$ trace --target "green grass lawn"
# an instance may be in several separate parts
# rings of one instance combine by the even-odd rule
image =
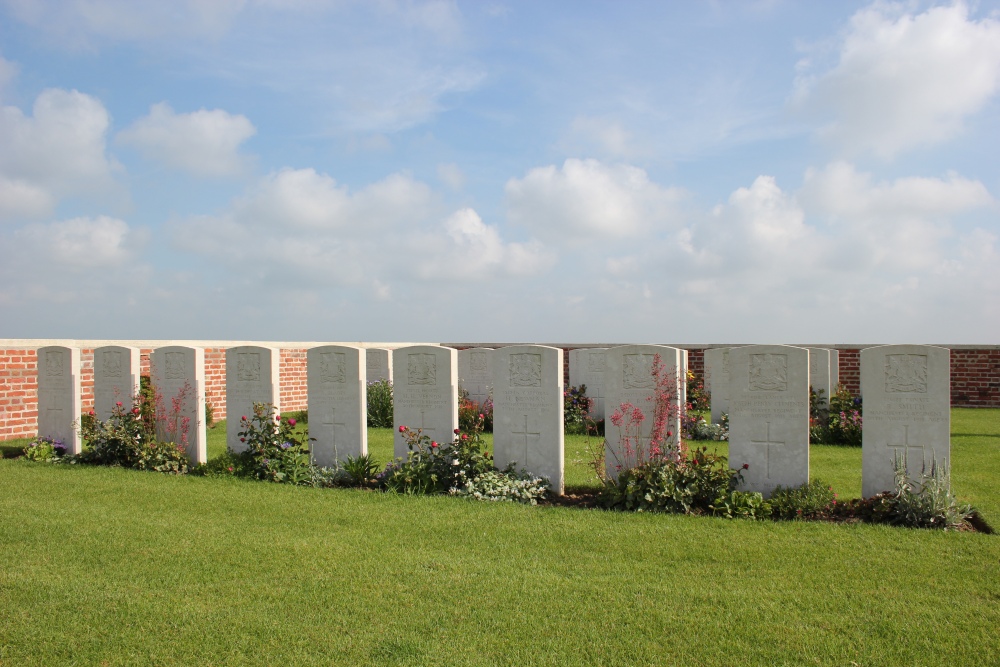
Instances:
[[[227,665],[246,664],[343,665],[997,665],[1000,661],[1000,536],[825,523],[756,523],[699,517],[624,514],[566,508],[480,503],[445,497],[409,497],[354,490],[317,490],[229,479],[174,477],[116,469],[52,465],[2,460],[0,475],[0,665]],[[958,496],[979,506],[988,522],[1000,525],[1000,410],[953,410],[953,482]],[[847,496],[860,493],[860,449],[813,446],[812,472]],[[567,437],[567,485],[591,486],[584,438]],[[391,457],[391,430],[370,430],[370,450],[383,461]],[[225,442],[224,425],[210,431],[211,453]]]

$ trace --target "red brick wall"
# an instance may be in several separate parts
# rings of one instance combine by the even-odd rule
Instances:
[[[307,405],[307,349],[280,349],[280,374],[281,378],[280,399],[280,407],[283,412],[306,409]]]
[[[221,420],[226,418],[226,371],[225,348],[205,348],[205,373],[206,399],[214,408],[214,420]]]
[[[839,382],[845,386],[852,394],[857,395],[860,393],[860,349],[839,349]]]
[[[700,378],[704,377],[704,349],[688,349],[688,369]]]
[[[989,350],[953,349],[950,354],[951,366],[951,402],[953,406],[982,407],[1000,407],[1000,350],[995,349]]]
[[[32,349],[1,349],[0,354],[0,440],[33,437],[37,434],[37,368],[36,351]]]

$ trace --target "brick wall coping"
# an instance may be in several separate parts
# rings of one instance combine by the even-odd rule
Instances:
[[[537,344],[566,349],[598,348],[606,348],[636,343],[523,343],[504,342],[500,343],[484,343],[480,342],[470,343],[459,343],[447,342],[440,345],[452,347],[491,347],[496,348],[515,345]],[[809,347],[835,349],[861,349],[885,345],[885,343],[848,344],[784,343],[768,343],[772,344],[785,344],[797,347]],[[756,343],[700,343],[696,344],[658,343],[641,343],[648,344],[665,345],[682,349],[693,350],[745,346]],[[1000,349],[1000,345],[950,344],[924,343],[903,343],[912,344],[932,345],[953,350],[993,350]]]
[[[386,342],[334,342],[312,341],[308,342],[294,341],[248,341],[226,340],[148,340],[68,339],[0,339],[0,348],[23,348],[28,349],[56,345],[69,347],[92,348],[110,345],[127,346],[143,348],[153,348],[171,346],[181,346],[211,348],[227,348],[247,345],[288,349],[304,349],[324,345],[346,345],[367,348],[379,348],[392,349],[415,345],[440,345],[436,343]]]

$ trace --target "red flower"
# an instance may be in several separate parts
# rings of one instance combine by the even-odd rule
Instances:
[[[95,414],[96,414],[94,410],[90,410],[89,413],[90,416],[95,416]]]
[[[460,432],[460,429],[456,429],[458,428],[454,429],[454,433],[457,434],[461,433]]]
[[[117,403],[116,401],[116,406],[120,407],[122,406],[122,402],[118,401]]]
[[[667,430],[666,435],[667,437],[671,437],[672,435],[672,431]]]
[[[464,434],[462,434],[461,438],[463,441],[468,439],[468,435]]]
[[[241,442],[245,442],[245,438],[241,437],[240,440]]]
[[[275,419],[280,422],[281,418],[280,415],[275,415]]]
[[[430,445],[432,449],[438,447],[438,443],[436,441],[432,441]]]
[[[297,423],[297,422],[294,418],[290,418],[288,421],[288,423],[291,427],[295,427]]]
[[[744,463],[742,467],[743,470],[747,470],[749,469],[749,465],[748,463]]]
[[[247,421],[247,417],[245,415],[241,417],[241,421]]]
[[[138,415],[140,414],[140,410],[137,406],[136,408],[133,408],[132,413],[136,415]]]
[[[398,429],[400,433],[402,433],[406,430],[406,426],[402,425],[400,425]]]

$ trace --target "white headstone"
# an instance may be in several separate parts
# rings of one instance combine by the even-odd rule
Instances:
[[[366,351],[366,373],[368,382],[373,382],[381,380],[387,380],[391,383],[393,380],[393,373],[391,355],[390,351],[386,349],[376,348],[368,348]]]
[[[321,346],[307,350],[309,425],[313,459],[319,466],[332,467],[337,463],[346,461],[348,456],[356,457],[367,453],[366,374],[365,350],[357,347],[341,346]]]
[[[689,351],[686,349],[681,349],[681,372],[679,380],[680,380],[680,403],[683,409],[686,410],[687,402],[687,391],[689,364]]]
[[[409,450],[405,440],[399,430],[399,426],[407,426],[414,432],[419,429],[433,440],[445,445],[455,438],[454,430],[458,428],[457,351],[452,348],[436,346],[409,346],[393,350],[393,364],[395,375],[394,392],[394,456],[405,458]]]
[[[241,442],[238,433],[245,428],[245,424],[241,424],[241,416],[253,419],[253,403],[269,403],[273,405],[275,415],[280,414],[279,350],[272,348],[253,346],[238,346],[226,350],[227,441],[227,447],[234,452],[243,452],[247,446]]]
[[[766,346],[754,345],[730,349],[730,419],[729,464],[736,470],[749,463],[749,469],[743,471],[743,483],[741,490],[761,492],[767,498],[777,486],[796,487],[809,481],[809,353],[807,349],[781,345]]]
[[[94,409],[98,419],[104,420],[109,419],[117,401],[131,408],[132,399],[138,394],[140,385],[140,349],[135,347],[105,346],[94,349]]]
[[[492,348],[472,348],[457,351],[458,376],[459,387],[467,392],[469,399],[481,405],[490,397],[493,381]]]
[[[179,346],[169,346],[155,349],[150,354],[151,381],[167,412],[167,418],[158,422],[158,437],[162,440],[185,444],[188,458],[194,464],[207,462],[207,438],[205,416],[205,370],[204,349]]]
[[[906,457],[907,472],[912,482],[918,480],[922,469],[929,473],[934,464],[948,466],[950,462],[950,351],[946,348],[916,345],[893,345],[862,349],[860,356],[861,391],[864,396],[862,442],[862,493],[865,498],[894,489],[894,462],[896,457]]]
[[[681,389],[682,354],[679,349],[665,346],[649,345],[629,345],[610,348],[604,352],[605,363],[606,423],[605,469],[608,477],[617,477],[619,470],[630,468],[647,461],[654,434],[656,383],[653,376],[655,356],[659,354],[665,376],[670,379],[664,383],[669,394],[670,414],[664,430],[672,435],[663,438],[661,449],[676,447],[680,437]],[[612,415],[625,403],[629,403],[643,413],[644,419],[639,425],[638,436],[612,424]]]
[[[591,418],[597,421],[605,419],[605,390],[604,386],[605,364],[604,352],[608,348],[580,348],[569,351],[569,380],[572,387],[586,386],[587,398],[592,399]]]
[[[38,437],[49,437],[62,442],[66,449],[67,454],[77,455],[81,453],[81,438],[75,423],[81,414],[80,349],[58,346],[49,346],[36,349],[37,367],[37,392],[38,400],[37,409]]]
[[[808,348],[810,356],[810,382],[813,389],[818,395],[821,390],[824,402],[828,406],[835,384],[832,380],[831,365],[833,361],[832,357],[831,350],[824,348]]]
[[[494,422],[494,460],[497,467],[503,469],[512,462],[515,468],[549,480],[553,491],[561,495],[564,489],[563,356],[562,349],[547,346],[526,345],[501,348],[493,352]]]
[[[840,382],[839,377],[839,350],[835,349],[830,349],[830,375],[831,391],[835,392]]]
[[[710,392],[711,408],[711,421],[716,424],[721,423],[722,414],[729,414],[730,409],[729,392],[730,373],[729,368],[730,348],[712,348],[704,350],[705,387]]]

